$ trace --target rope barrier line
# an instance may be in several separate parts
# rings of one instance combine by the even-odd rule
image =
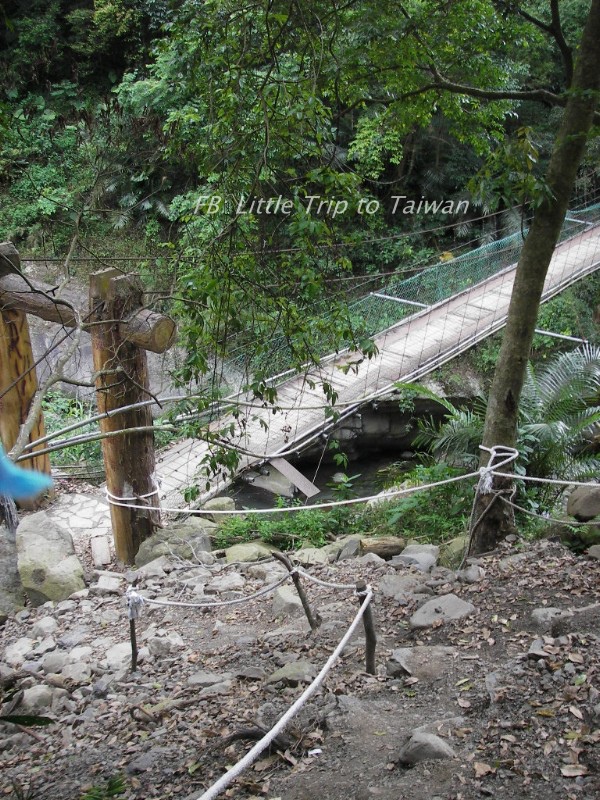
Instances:
[[[340,584],[324,581],[313,576],[301,568],[296,566],[295,572],[310,581],[323,587],[344,590],[356,590],[356,584]]]
[[[128,499],[106,494],[110,505],[150,511],[162,511],[166,513],[196,515],[243,516],[250,514],[261,514],[290,513],[311,510],[320,510],[364,503],[374,499],[387,500],[399,496],[407,495],[444,485],[474,478],[480,478],[480,470],[428,484],[391,491],[383,496],[379,495],[371,495],[366,497],[302,506],[296,506],[274,507],[265,509],[241,510],[222,510],[200,509],[166,507],[137,504],[126,502],[119,502]]]
[[[128,587],[126,595],[129,604],[129,597],[136,601],[140,597],[143,604],[172,607],[197,608],[215,608],[241,604],[269,593],[277,588],[284,583],[290,578],[292,573],[288,573],[275,583],[268,586],[250,595],[230,600],[212,603],[194,603],[182,601],[159,600],[152,598],[148,598],[138,594],[132,587]]]
[[[562,479],[552,479],[533,476],[499,472],[494,469],[491,472],[492,476],[510,478],[514,480],[520,480],[560,486],[574,486],[579,487],[584,486],[589,486],[594,482],[586,481],[588,482]]]
[[[128,501],[139,498],[120,497],[113,494],[106,489],[106,494],[109,504],[117,506],[152,511],[161,511],[166,513],[196,515],[244,516],[255,514],[291,513],[309,510],[319,510],[360,504],[375,500],[387,500],[396,497],[403,496],[472,478],[477,478],[481,481],[487,475],[506,475],[502,473],[498,473],[488,465],[470,473],[426,484],[391,491],[382,496],[378,494],[365,497],[310,505],[248,510],[220,510],[165,507],[132,503]],[[481,448],[494,454],[490,462],[499,455],[502,459],[495,468],[506,466],[518,457],[518,450],[501,446],[495,446],[491,448]],[[515,478],[514,475],[507,476]]]
[[[589,526],[592,522],[583,522],[566,520],[548,516],[526,509],[501,495],[500,498],[503,502],[524,514],[544,521],[550,523],[552,522],[565,525],[569,527],[584,527]]]
[[[313,681],[282,716],[269,732],[253,746],[249,752],[208,789],[200,795],[190,797],[186,800],[212,800],[231,784],[241,773],[255,761],[258,757],[284,729],[288,723],[304,705],[317,690],[337,660],[356,629],[371,601],[373,596],[372,590],[368,587],[366,596],[359,610],[347,631],[321,670]]]

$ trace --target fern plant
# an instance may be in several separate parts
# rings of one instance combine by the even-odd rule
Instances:
[[[109,800],[125,793],[126,789],[124,779],[119,774],[108,778],[103,786],[94,786],[82,796],[81,800]]]
[[[595,451],[600,422],[600,347],[586,344],[575,350],[562,353],[537,368],[529,364],[520,402],[517,445],[520,455],[516,471],[538,477],[577,480],[595,479],[600,471],[600,461]],[[487,401],[477,397],[470,408],[458,407],[424,387],[414,384],[398,384],[399,388],[436,400],[447,410],[441,425],[431,419],[421,423],[415,443],[436,457],[454,465],[472,469],[478,465]],[[531,491],[542,502],[549,503],[557,492],[554,488]]]

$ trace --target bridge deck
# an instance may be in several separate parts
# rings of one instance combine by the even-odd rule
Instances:
[[[297,452],[319,437],[330,421],[325,415],[322,382],[330,383],[337,393],[336,410],[348,415],[374,396],[392,390],[394,382],[416,380],[500,329],[506,322],[516,266],[512,265],[490,278],[448,299],[415,314],[375,336],[378,353],[374,358],[360,362],[359,354],[344,353],[327,359],[304,375],[294,375],[279,385],[277,403],[281,409],[274,414],[272,407],[259,408],[250,396],[240,395],[238,399],[255,407],[241,407],[239,419],[226,415],[210,425],[215,432],[233,424],[236,434],[224,437],[229,444],[248,452],[241,457],[239,470],[260,462],[265,456]],[[221,491],[232,481],[231,477],[223,475],[211,478],[209,490],[204,491],[206,479],[197,480],[210,447],[206,442],[188,439],[177,443],[158,455],[157,469],[161,482],[161,502],[167,507],[182,507],[184,488],[195,482],[200,486],[201,495],[196,504]],[[600,267],[600,227],[594,227],[556,247],[545,283],[543,300],[547,300],[571,284]]]

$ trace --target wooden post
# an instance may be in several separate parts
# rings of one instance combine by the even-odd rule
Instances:
[[[20,428],[25,421],[38,386],[36,374],[32,367],[34,363],[29,328],[26,315],[20,310],[0,307],[0,437],[6,451],[10,450],[17,440]],[[3,243],[0,247],[0,274],[20,267],[19,254],[11,244]],[[30,460],[21,466],[50,474],[50,462],[48,453]],[[41,413],[32,430],[28,441],[32,441],[46,434],[43,418]],[[35,507],[37,501],[29,501],[19,504],[29,508]]]
[[[116,270],[108,269],[90,275],[90,287],[91,331],[98,406],[98,412],[114,411],[124,406],[148,399],[148,374],[146,353],[134,344],[124,339],[118,321],[126,319],[142,306],[143,289],[136,276],[123,276]],[[154,437],[151,430],[104,439],[102,445],[108,492],[117,497],[136,497],[135,504],[159,505],[155,473]],[[117,558],[124,563],[132,563],[141,543],[152,534],[159,521],[158,512],[111,505],[111,518]],[[105,432],[153,425],[149,406],[114,414],[100,422],[101,430]]]
[[[370,603],[365,610],[363,616],[363,621],[365,633],[365,652],[366,672],[374,675],[376,671],[375,664],[376,636],[371,605]],[[358,597],[359,606],[362,606],[367,593],[367,586],[364,580],[359,580],[356,584],[356,593]]]
[[[300,577],[297,573],[288,557],[282,553],[276,552],[272,552],[273,557],[282,563],[288,570],[291,574],[293,581],[312,631],[316,631],[321,624],[321,620],[318,614],[313,615],[309,602],[301,582]]]

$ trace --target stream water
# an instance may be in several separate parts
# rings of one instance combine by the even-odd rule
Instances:
[[[306,505],[326,502],[337,499],[333,478],[336,473],[344,472],[352,481],[352,496],[365,497],[376,494],[385,488],[386,477],[385,472],[392,464],[398,463],[400,471],[408,471],[416,465],[417,461],[399,461],[399,455],[395,457],[393,453],[383,453],[379,455],[373,454],[351,461],[345,469],[330,463],[320,465],[313,463],[304,463],[296,467],[320,489],[320,493],[306,500]],[[253,486],[242,479],[237,479],[225,494],[235,499],[237,508],[242,509],[270,508],[275,505],[276,497],[268,491]],[[299,499],[305,499],[303,494],[298,492],[295,497]]]

